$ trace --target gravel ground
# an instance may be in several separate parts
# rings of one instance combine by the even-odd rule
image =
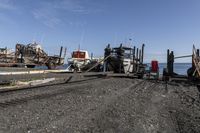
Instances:
[[[90,132],[99,133],[97,132],[106,133],[171,133],[175,132],[188,133],[200,133],[200,110],[199,93],[196,87],[194,86],[170,85],[142,80],[134,79],[116,78],[97,79],[75,84],[67,84],[37,88],[34,90],[25,90],[16,92],[0,94],[0,103],[17,97],[23,99],[23,102],[19,102],[18,104],[10,104],[4,107],[0,107],[0,132],[5,133],[19,133],[23,132],[30,133],[35,133],[39,132],[43,133],[48,132],[53,133],[86,133]],[[42,95],[44,94],[48,94],[43,97],[26,99],[26,96]]]

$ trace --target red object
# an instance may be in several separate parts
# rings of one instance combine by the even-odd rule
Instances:
[[[85,52],[77,51],[75,51],[74,53],[73,51],[72,58],[76,58],[85,59]]]
[[[154,60],[152,61],[151,62],[151,72],[158,72],[159,70],[158,61]]]

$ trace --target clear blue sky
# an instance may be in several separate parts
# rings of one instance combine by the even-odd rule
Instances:
[[[96,56],[103,55],[103,50],[108,43],[110,43],[115,46],[120,43],[127,43],[133,45],[139,46],[143,43],[146,43],[145,61],[148,62],[152,59],[157,59],[161,62],[166,62],[166,50],[169,48],[175,51],[176,55],[191,54],[192,46],[195,43],[200,49],[200,0],[0,0],[0,46],[2,47],[6,46],[13,49],[16,43],[22,43],[26,44],[35,41],[42,43],[44,49],[53,54],[58,52],[61,45],[67,47],[69,52],[77,48],[80,43],[82,49],[86,49],[90,52],[94,52]],[[184,59],[183,62],[191,61],[188,59]],[[133,42],[127,42],[130,37]]]

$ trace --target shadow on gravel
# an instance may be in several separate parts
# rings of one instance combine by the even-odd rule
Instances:
[[[103,78],[101,77],[96,77],[88,79],[80,80],[71,81],[71,80],[73,77],[74,76],[70,76],[67,80],[64,80],[64,82],[55,83],[49,84],[39,85],[35,86],[23,87],[19,89],[18,87],[18,89],[4,90],[0,90],[0,93],[4,93],[17,91],[21,91],[29,89],[39,88],[43,87],[47,87],[59,85],[72,84],[77,83],[81,83],[87,81],[98,79]]]

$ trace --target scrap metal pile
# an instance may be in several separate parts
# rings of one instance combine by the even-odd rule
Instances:
[[[29,68],[32,68],[36,66],[47,66],[49,70],[50,69],[55,69],[56,67],[64,64],[64,59],[66,55],[66,48],[63,56],[63,47],[61,47],[60,51],[60,55],[49,56],[42,48],[39,44],[35,43],[26,45],[20,44],[16,44],[15,52],[9,53],[8,54],[7,49],[1,49],[0,56],[0,66],[3,67],[14,67],[25,66]]]

